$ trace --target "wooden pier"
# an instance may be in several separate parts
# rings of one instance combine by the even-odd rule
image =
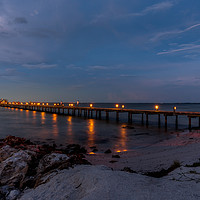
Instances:
[[[161,115],[164,116],[164,125],[167,130],[168,120],[169,117],[174,117],[175,127],[178,128],[178,117],[181,116],[186,116],[188,119],[188,128],[191,129],[191,124],[192,118],[199,118],[198,123],[198,127],[200,127],[200,112],[184,112],[173,110],[175,111],[171,111],[149,110],[139,110],[135,109],[115,108],[100,108],[91,106],[89,107],[70,106],[58,105],[38,105],[26,104],[28,103],[15,104],[1,103],[0,106],[2,107],[17,108],[19,109],[35,111],[51,113],[55,113],[59,114],[75,116],[89,118],[102,119],[102,114],[103,112],[107,121],[109,120],[110,112],[115,113],[117,123],[119,121],[120,117],[120,113],[127,113],[127,115],[128,123],[132,124],[133,115],[141,115],[141,121],[143,125],[145,121],[145,123],[148,128],[149,122],[149,117],[152,115],[157,115],[158,117],[158,127],[162,126],[161,125]],[[145,115],[145,119],[144,121],[144,117]]]

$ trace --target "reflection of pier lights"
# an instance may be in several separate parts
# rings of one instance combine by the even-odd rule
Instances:
[[[52,114],[53,120],[55,122],[57,122],[57,114]]]
[[[31,112],[33,113],[33,119],[36,119],[36,111]]]
[[[88,146],[94,146],[95,145],[94,140],[95,131],[94,128],[94,121],[95,123],[94,119],[89,119],[88,122]]]
[[[41,123],[44,124],[45,124],[45,118],[46,120],[45,115],[46,115],[45,112],[41,112]]]
[[[126,143],[127,141],[127,132],[126,128],[121,127],[120,131],[121,135],[121,140],[120,138],[121,144],[123,151],[126,151],[127,147]]]
[[[53,126],[53,132],[54,136],[58,136],[58,132],[57,119],[57,114],[52,114]]]
[[[73,143],[73,138],[72,135],[73,137],[72,126],[72,116],[67,116],[67,135],[71,137],[69,140]],[[68,140],[67,142],[69,142]]]

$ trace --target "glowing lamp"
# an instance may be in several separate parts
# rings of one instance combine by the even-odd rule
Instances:
[[[55,106],[56,106],[55,102],[54,105]]]
[[[173,108],[174,112],[175,112],[177,108],[174,106]]]
[[[117,108],[120,106],[117,104],[114,106]]]
[[[122,105],[122,109],[123,108],[126,106]]]
[[[93,104],[90,104],[90,107],[93,107]]]
[[[155,107],[156,111],[158,111],[159,107],[157,104]]]
[[[47,102],[46,105],[49,105]]]
[[[41,104],[44,105],[44,103]]]
[[[22,105],[23,105],[22,101],[21,104]]]

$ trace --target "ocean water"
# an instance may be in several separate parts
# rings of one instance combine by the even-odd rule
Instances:
[[[131,125],[127,124],[127,114],[120,113],[120,121],[118,124],[115,120],[115,116],[114,114],[110,116],[110,120],[108,123],[105,119],[105,115],[102,115],[102,120],[90,119],[86,119],[74,116],[61,115],[42,112],[30,111],[19,109],[0,107],[0,138],[4,138],[8,135],[13,135],[26,138],[38,142],[43,142],[54,143],[63,145],[77,143],[88,148],[92,146],[96,146],[100,152],[109,148],[115,151],[120,151],[135,150],[145,148],[164,140],[176,137],[176,133],[188,128],[188,121],[187,117],[179,117],[179,130],[175,129],[175,117],[169,117],[168,122],[168,130],[166,131],[163,126],[164,122],[164,117],[161,117],[161,128],[157,128],[157,116],[149,116],[149,124],[148,128],[141,123],[141,115],[133,115],[133,122]],[[175,105],[178,111],[191,111],[200,112],[200,104],[159,104],[159,110],[165,110],[167,111],[172,110]],[[155,104],[122,104],[127,108],[149,110],[154,110]],[[93,107],[106,107],[111,108],[115,106],[115,104],[97,103]],[[198,118],[196,119],[192,119],[192,127],[198,127]],[[80,106],[87,106],[90,104],[80,104]]]

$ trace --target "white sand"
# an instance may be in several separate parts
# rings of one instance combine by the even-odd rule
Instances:
[[[157,143],[142,150],[129,152],[115,153],[121,156],[121,158],[112,158],[113,153],[107,155],[103,154],[89,155],[85,158],[94,164],[94,166],[77,166],[73,169],[61,171],[45,184],[41,185],[34,189],[27,190],[20,199],[23,200],[48,200],[52,199],[61,200],[67,199],[72,200],[150,200],[195,200],[200,199],[200,167],[192,167],[194,168],[185,167],[186,164],[191,164],[195,162],[199,162],[200,154],[200,133],[196,131],[192,132],[185,132],[174,138]],[[167,169],[176,159],[181,163],[181,167],[176,169],[165,177],[159,178],[148,177],[140,174],[141,172],[150,171],[157,171],[163,168]],[[118,171],[126,166],[140,173],[137,174],[120,171]],[[101,165],[102,164],[116,169],[113,171],[109,168]],[[115,163],[110,163],[109,160],[119,160]]]
[[[153,178],[137,174],[132,174],[125,172],[117,171],[113,171],[103,166],[78,166],[73,169],[68,170],[64,170],[60,172],[55,176],[47,183],[39,186],[35,189],[25,191],[25,194],[19,200],[62,200],[66,199],[73,200],[120,200],[188,200],[195,200],[200,198],[200,184],[197,184],[195,181],[191,180],[180,181],[176,180],[170,180],[178,175],[178,170],[176,173],[164,178]]]

